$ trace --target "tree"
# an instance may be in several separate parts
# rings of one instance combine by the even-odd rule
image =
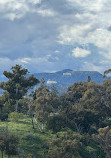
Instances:
[[[91,132],[91,128],[93,125],[98,128],[100,128],[103,123],[103,121],[107,118],[111,116],[111,109],[107,106],[106,101],[106,87],[105,89],[104,85],[100,85],[93,82],[85,82],[83,83],[79,82],[81,83],[76,83],[68,89],[67,93],[62,97],[63,99],[62,106],[62,110],[61,114],[62,114],[65,119],[66,117],[66,123],[68,127],[70,126],[71,129],[76,129],[79,133],[90,132]],[[108,104],[108,101],[107,102]]]
[[[28,154],[28,157],[26,158],[33,158],[33,155],[32,154]]]
[[[88,76],[87,81],[90,82],[91,82],[91,78],[92,77]]]
[[[38,89],[34,89],[36,90],[34,91],[30,94],[30,97],[34,100],[38,98],[36,98],[37,96],[36,97],[37,92],[38,92],[43,89],[46,88],[45,81],[43,77],[40,81],[40,85]]]
[[[105,94],[104,101],[107,107],[109,107],[111,110],[111,69],[109,69],[105,71],[104,72],[103,78],[105,78],[104,83],[103,81],[103,86],[104,86],[106,90]],[[107,75],[109,75],[109,79],[108,76]]]
[[[105,70],[104,73],[103,77],[105,78],[107,75],[107,74],[111,73],[111,69],[107,69],[109,70]]]
[[[64,98],[65,97],[67,101],[71,103],[71,104],[75,104],[75,103],[79,102],[82,97],[87,89],[87,87],[88,83],[86,82],[76,82],[78,83],[74,83],[71,87],[69,87],[66,93],[63,97]]]
[[[80,149],[82,145],[81,138],[82,140],[82,136],[76,133],[72,134],[71,134],[67,132],[59,132],[61,133],[57,133],[55,137],[52,140],[49,146],[48,157],[49,158],[71,158],[75,157],[77,158],[81,158],[80,154],[79,153],[79,149]]]
[[[107,107],[109,107],[111,110],[111,80],[109,79],[110,80],[105,80],[103,83],[103,85],[105,89],[105,95],[103,96],[103,100]]]
[[[15,136],[9,133],[6,133],[5,137],[6,135],[5,142],[5,151],[8,156],[8,158],[10,158],[10,156],[13,156],[18,155],[18,137]]]
[[[55,112],[57,112],[60,108],[60,103],[61,105],[60,101],[60,97],[58,96],[58,92],[55,86],[53,84],[50,90],[50,103],[52,106]]]
[[[8,79],[9,80],[5,82],[1,82],[0,85],[0,89],[1,87],[4,91],[8,92],[9,96],[9,98],[14,100],[16,105],[16,111],[18,111],[18,105],[19,99],[23,99],[22,98],[27,92],[27,91],[35,85],[39,83],[39,80],[32,75],[28,77],[27,78],[28,73],[29,73],[27,69],[21,67],[23,66],[20,65],[16,65],[12,67],[11,68],[11,72],[5,71],[3,73]]]
[[[2,154],[2,158],[3,158],[3,152],[5,152],[8,156],[8,158],[10,158],[11,154],[13,157],[13,155],[17,155],[18,153],[18,144],[19,142],[18,137],[15,136],[7,131],[3,131],[5,132],[1,132],[0,135],[0,149]]]
[[[99,134],[97,135],[93,135],[94,139],[99,143],[101,148],[103,149],[106,154],[106,158],[111,158],[111,129],[107,126],[108,127],[101,128],[98,130]]]
[[[32,118],[32,124],[34,129],[34,123],[33,119],[34,119],[39,128],[42,133],[44,128],[44,127],[47,123],[49,121],[50,122],[52,122],[48,120],[51,120],[49,119],[50,115],[54,115],[58,113],[58,109],[60,102],[59,96],[57,96],[57,92],[56,92],[54,87],[54,90],[50,91],[47,87],[47,86],[44,85],[44,81],[43,79],[40,86],[35,92],[34,99],[33,97],[31,101],[30,99],[29,110],[28,112],[29,114]]]
[[[3,153],[5,149],[5,142],[4,141],[5,135],[1,134],[0,135],[0,147],[2,158],[3,158]]]
[[[54,133],[60,132],[62,129],[66,127],[66,123],[65,120],[62,116],[63,115],[53,115],[51,116],[50,116],[47,122],[47,128],[53,130]]]
[[[42,126],[41,131],[42,132],[43,132],[44,126],[47,121],[49,115],[53,110],[52,105],[50,103],[50,92],[48,88],[46,87],[45,86],[42,90],[41,88],[39,89],[38,90],[36,94],[36,98],[37,98],[35,101],[35,117],[38,123],[39,121],[41,125]]]
[[[82,125],[83,129],[84,130],[88,132],[88,130],[90,130],[91,125],[94,124],[98,127],[100,127],[101,123],[106,119],[109,114],[108,110],[109,111],[108,107],[107,107],[102,99],[105,94],[105,90],[103,86],[92,82],[90,82],[89,84],[88,82],[87,89],[79,102],[79,103],[76,104],[73,110],[75,111],[76,121],[80,124]]]

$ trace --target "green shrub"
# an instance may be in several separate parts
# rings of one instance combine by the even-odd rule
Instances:
[[[26,158],[33,158],[33,155],[32,154],[28,154],[28,157]]]
[[[24,118],[24,114],[23,113],[13,112],[8,115],[8,120],[14,122],[20,121],[19,120]]]
[[[56,115],[54,116],[49,117],[47,124],[47,129],[49,129],[53,131],[55,133],[60,131],[67,126],[65,126],[65,121],[63,117],[59,115]]]
[[[8,117],[8,113],[3,113],[0,117],[1,121],[7,121]]]

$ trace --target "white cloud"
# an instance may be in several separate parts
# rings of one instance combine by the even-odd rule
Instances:
[[[81,57],[85,57],[89,55],[90,54],[92,53],[88,50],[87,50],[80,48],[76,47],[78,48],[73,49],[72,52],[72,56],[77,57],[75,58]]]
[[[22,1],[16,0],[17,1],[13,0],[8,1],[10,0],[4,0],[4,2],[1,0],[0,1],[0,13],[2,13],[2,18],[6,18],[13,21],[13,20],[21,18],[29,11],[29,7],[28,4],[24,1],[26,0],[20,0]]]
[[[16,62],[19,63],[28,64],[31,60],[31,58],[23,58],[15,60],[15,64]]]
[[[23,17],[28,13],[36,13],[40,15],[45,17],[46,16],[54,16],[55,14],[53,10],[46,8],[48,7],[41,8],[36,6],[38,5],[43,1],[39,0],[20,0],[22,1],[16,0],[17,1],[13,0],[0,0],[0,13],[2,13],[3,17],[4,17],[12,21],[16,19],[19,19]]]
[[[103,8],[104,10],[104,6],[107,2],[106,1],[108,0],[83,0],[85,1],[81,0],[65,0],[68,1],[70,3],[72,3],[70,4],[75,6],[75,4],[80,7],[84,9],[85,11],[100,12]]]
[[[51,17],[52,15],[52,18],[55,14],[54,11],[53,11],[49,9],[39,9],[35,11],[37,13],[45,17],[47,16]]]
[[[16,19],[19,19],[23,17],[23,14],[17,14],[13,13],[9,13],[5,15],[5,17],[12,21]]]
[[[27,0],[31,3],[36,4],[40,4],[41,2],[41,0]]]
[[[80,68],[86,58],[83,58],[90,54],[91,55],[87,58],[87,62],[90,63],[89,60],[91,60],[93,65],[90,65],[90,68],[101,70],[97,65],[95,61],[99,60],[97,63],[101,65],[105,65],[111,61],[111,29],[107,29],[111,26],[111,19],[110,21],[111,13],[111,0],[62,0],[4,0],[0,0],[0,54],[1,58],[5,61],[4,57],[9,57],[10,59],[9,63],[13,64],[13,65],[17,62],[30,67],[28,68],[34,67],[33,70],[35,72],[37,67],[40,71],[49,70],[58,70],[69,67],[75,67],[80,63]],[[84,70],[86,66],[89,64],[84,64]],[[109,61],[105,63],[102,60]],[[54,62],[57,62],[56,67]],[[71,58],[73,54],[74,58]],[[80,56],[83,59],[79,59]],[[75,49],[71,52],[74,47]],[[97,58],[95,57],[97,53]],[[0,63],[3,65],[3,62]],[[29,58],[30,60],[26,60]]]
[[[100,29],[96,29],[94,32],[90,32],[86,38],[86,44],[88,42],[93,43],[98,47],[107,49],[111,48],[111,32],[105,29],[99,28]]]
[[[78,42],[82,44],[84,41],[83,37],[84,39],[87,35],[87,32],[91,30],[91,25],[89,24],[83,24],[85,25],[81,24],[82,25],[78,24],[80,25],[76,25],[69,27],[71,26],[63,26],[60,31],[60,34],[58,38],[59,39],[58,42],[62,44],[73,44]]]
[[[83,67],[82,65],[82,70],[87,71],[94,71],[103,72],[104,71],[104,67],[100,65],[101,66],[98,66],[95,64],[91,62],[84,62]]]
[[[55,50],[55,54],[56,52],[57,54],[61,52],[59,50]]]
[[[76,20],[71,27],[69,24],[65,25],[60,28],[60,33],[58,37],[58,42],[63,45],[83,45],[92,44],[97,47],[98,47],[97,54],[100,54],[100,59],[103,55],[107,61],[109,57],[110,59],[111,57],[111,31],[108,30],[108,27],[111,26],[111,22],[109,19],[109,18],[111,15],[111,8],[109,7],[111,3],[111,0],[108,1],[104,0],[83,0],[85,1],[79,0],[67,0],[69,3],[70,4],[74,7],[76,6],[78,9],[78,13],[77,13],[73,16],[77,19]]]

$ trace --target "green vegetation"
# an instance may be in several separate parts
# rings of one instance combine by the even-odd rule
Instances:
[[[102,85],[92,82],[90,76],[88,76],[88,80],[86,82],[82,82],[76,83],[69,87],[66,93],[61,96],[59,96],[55,87],[54,86],[50,89],[45,86],[43,78],[41,82],[40,87],[33,92],[29,95],[25,95],[29,88],[40,82],[34,76],[27,78],[26,75],[28,71],[27,69],[23,69],[19,64],[14,67],[12,67],[12,72],[8,72],[4,71],[5,77],[6,75],[9,80],[5,82],[1,82],[0,86],[4,89],[4,94],[0,98],[0,149],[1,153],[0,157],[5,158],[111,158],[111,80],[105,80]],[[104,76],[110,73],[110,69],[105,71]],[[17,88],[16,86],[19,82],[19,87]]]
[[[43,134],[40,133],[38,128],[36,127],[35,126],[35,130],[33,130],[31,120],[30,118],[27,118],[27,116],[24,116],[24,119],[20,119],[19,121],[3,122],[0,123],[0,132],[6,132],[7,130],[11,132],[10,133],[19,138],[19,140],[18,151],[20,152],[19,154],[21,158],[24,157],[25,157],[29,154],[31,154],[35,157],[40,157],[40,158],[44,157],[45,153],[48,149],[47,143],[50,142],[52,136],[51,132],[47,132]]]

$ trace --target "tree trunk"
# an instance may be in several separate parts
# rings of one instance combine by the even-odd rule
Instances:
[[[1,105],[0,110],[0,114],[2,114],[3,108]]]
[[[10,158],[10,155],[8,155],[8,158]]]
[[[3,158],[3,151],[1,151],[2,157]]]
[[[41,133],[44,133],[44,125],[43,124],[39,124],[39,122],[37,121],[35,117],[34,116],[35,122],[37,125]]]
[[[32,117],[32,123],[33,129],[35,129],[34,122],[33,118],[34,119],[33,115]]]
[[[18,105],[19,101],[17,99],[16,101],[16,112],[18,112]]]

